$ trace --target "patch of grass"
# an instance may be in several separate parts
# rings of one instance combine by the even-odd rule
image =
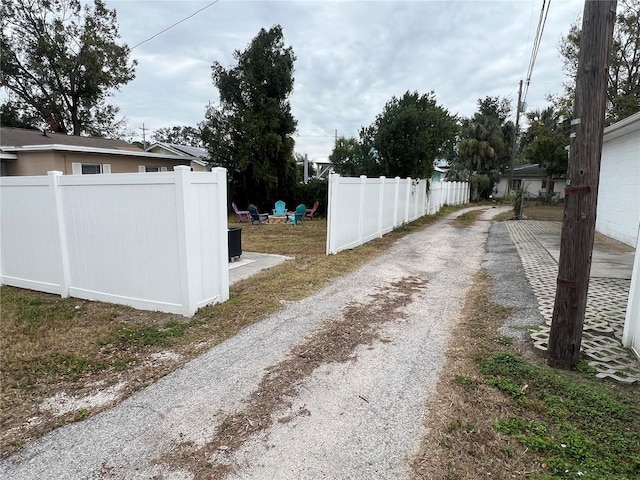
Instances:
[[[471,210],[461,214],[461,215],[457,216],[455,220],[457,224],[463,226],[467,226],[472,224],[476,221],[477,217],[484,213],[484,210]]]
[[[513,219],[513,213],[509,211],[507,211],[499,214],[494,217],[493,218],[494,221],[504,221]]]
[[[485,376],[487,383],[507,393],[516,402],[510,406],[518,416],[504,417],[494,422],[493,427],[502,434],[513,436],[524,446],[538,453],[546,470],[530,478],[541,478],[572,477],[582,471],[581,478],[604,479],[637,478],[640,473],[640,403],[637,399],[637,392],[605,383],[590,377],[568,372],[555,371],[545,366],[535,364],[518,355],[500,351],[480,365],[480,370]]]
[[[117,344],[121,346],[135,346],[140,347],[152,345],[159,345],[168,346],[174,344],[175,339],[181,337],[184,333],[186,325],[176,320],[169,320],[162,329],[155,326],[145,325],[138,325],[134,328],[127,328],[118,332],[114,337],[99,341],[100,345]]]
[[[468,390],[474,390],[478,388],[478,382],[466,376],[462,375],[458,375],[455,377],[455,381],[464,388]]]
[[[16,297],[14,307],[12,314],[15,327],[14,331],[18,331],[23,335],[29,337],[36,336],[42,333],[43,330],[50,329],[53,324],[59,328],[64,328],[65,324],[74,318],[76,314],[73,303],[68,299],[58,298],[51,296],[43,296],[35,292],[30,292],[23,296]]]
[[[551,221],[562,222],[564,210],[564,203],[550,204],[546,204],[535,201],[525,201],[523,212],[526,220]],[[517,218],[512,210],[499,214],[493,218],[497,221],[517,220]]]
[[[20,362],[13,366],[19,374],[17,379],[10,385],[14,388],[26,388],[31,387],[39,383],[51,384],[61,381],[74,381],[79,379],[89,373],[99,372],[107,367],[107,362],[97,360],[93,360],[85,356],[80,356],[70,352],[60,352],[26,361]]]

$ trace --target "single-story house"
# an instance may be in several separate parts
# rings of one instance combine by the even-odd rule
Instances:
[[[151,153],[124,141],[93,137],[75,136],[20,128],[0,127],[0,159],[2,176],[29,176],[46,175],[48,171],[56,170],[68,174],[89,174],[172,171],[174,166],[179,165],[189,166],[195,158],[182,155]]]
[[[551,200],[556,200],[564,199],[564,191],[566,180],[565,175],[548,177],[544,168],[540,167],[539,164],[528,164],[514,167],[513,172],[513,178],[511,188],[512,191],[523,186],[526,190],[526,198],[535,198],[551,196]],[[510,176],[507,172],[500,180],[495,189],[495,198],[503,198],[509,191],[508,187]]]
[[[191,158],[191,167],[193,171],[210,171],[211,169],[208,163],[208,153],[206,149],[198,147],[161,142],[156,142],[146,148],[147,152],[157,153],[161,154],[182,156]]]

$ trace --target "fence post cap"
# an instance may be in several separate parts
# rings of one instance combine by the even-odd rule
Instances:
[[[174,171],[177,170],[191,170],[191,167],[183,165],[176,165],[178,166],[174,166]]]
[[[63,175],[63,173],[62,171],[54,170],[52,171],[48,171],[47,173],[49,176],[54,175]]]

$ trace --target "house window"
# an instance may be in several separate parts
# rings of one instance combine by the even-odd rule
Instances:
[[[158,166],[151,166],[147,165],[145,166],[141,165],[138,167],[138,171],[142,173],[147,172],[158,172],[160,171],[160,167]]]
[[[512,189],[516,189],[521,188],[522,184],[522,179],[515,179],[513,180],[512,181]]]
[[[81,172],[83,175],[90,174],[100,174],[101,172],[101,165],[99,164],[84,164],[84,162],[81,166]]]
[[[541,187],[542,189],[546,189],[547,185],[547,181],[546,180],[542,180],[541,183]]]
[[[88,163],[72,162],[72,174],[75,175],[98,174],[111,172],[110,168],[110,164],[98,164]]]

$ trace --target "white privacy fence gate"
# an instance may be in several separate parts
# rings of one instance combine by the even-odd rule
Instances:
[[[342,177],[336,174],[330,174],[329,179],[327,214],[328,218],[327,233],[327,255],[358,246],[386,234],[398,226],[415,220],[423,215],[436,213],[444,204],[453,205],[467,203],[469,199],[469,190],[468,183],[454,182],[436,182],[431,185],[431,192],[427,196],[427,180],[392,178]]]
[[[98,300],[190,316],[201,306],[229,299],[226,169],[216,168],[211,172],[191,172],[187,166],[176,166],[174,172],[100,175],[63,175],[59,172],[49,172],[49,176],[27,177],[4,177],[0,179],[1,214],[0,279],[3,284],[91,300]]]

